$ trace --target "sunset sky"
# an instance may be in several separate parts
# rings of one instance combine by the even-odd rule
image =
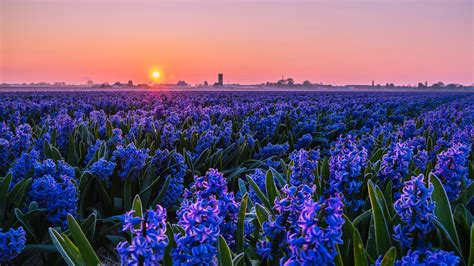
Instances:
[[[472,0],[374,0],[370,1],[354,0],[277,1],[263,0],[259,1],[201,0],[188,1],[104,0],[50,0],[0,0],[0,82],[44,82],[64,81],[70,83],[84,83],[90,79],[96,82],[125,82],[130,79],[137,83],[150,81],[150,69],[156,68],[161,71],[162,82],[185,80],[189,83],[215,82],[219,72],[224,73],[225,82],[250,84],[278,80],[281,76],[292,77],[298,82],[305,80],[336,84],[369,84],[373,79],[377,83],[415,84],[426,81],[430,83],[436,82],[472,84],[474,75],[474,9]]]

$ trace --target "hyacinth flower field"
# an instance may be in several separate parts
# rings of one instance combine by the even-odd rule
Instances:
[[[5,265],[297,265],[474,265],[474,184],[474,94],[457,92],[105,92],[1,92],[0,98],[0,264]]]

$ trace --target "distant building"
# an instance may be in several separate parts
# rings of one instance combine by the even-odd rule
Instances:
[[[91,86],[94,85],[93,81],[92,80],[88,80],[87,83],[87,85]]]
[[[282,76],[282,79],[278,80],[275,85],[282,86],[287,86],[287,85],[291,86],[295,84],[294,80],[293,78],[289,78],[285,79]]]
[[[372,81],[372,87],[376,86],[375,85],[375,83],[373,79]]]
[[[218,75],[218,81],[213,85],[218,86],[223,86],[224,84],[223,75],[224,74],[220,73]]]
[[[178,81],[176,85],[179,86],[187,86],[189,85],[185,82],[187,81],[181,80],[179,81]]]
[[[101,88],[104,88],[111,87],[109,83],[107,82],[105,82],[101,84]]]

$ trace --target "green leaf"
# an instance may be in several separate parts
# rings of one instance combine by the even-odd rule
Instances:
[[[58,252],[58,251],[57,247],[53,244],[47,244],[49,245],[43,244],[27,244],[23,250],[23,253],[26,254],[30,253],[30,254],[42,252],[40,253],[54,253]]]
[[[387,202],[381,190],[378,186],[375,186],[375,195],[377,200],[382,208],[383,213],[386,220],[387,221],[391,221],[390,216],[391,218],[389,211]],[[391,200],[390,202],[392,202]],[[390,226],[389,227],[390,229]]]
[[[68,265],[72,266],[79,265],[85,265],[84,261],[80,258],[80,255],[78,249],[74,245],[66,244],[66,242],[62,236],[54,229],[53,228],[49,228],[49,232],[53,243],[56,247],[58,251],[61,255]]]
[[[164,183],[162,188],[155,199],[152,204],[152,206],[154,206],[162,201],[166,194],[170,183],[171,178],[172,178],[171,176],[167,176]]]
[[[354,226],[351,221],[347,216],[343,214],[343,216],[345,220],[342,230],[343,232],[342,236],[343,244],[338,247],[339,254],[342,256],[343,261],[343,265],[353,265],[354,263],[354,258],[352,244],[353,246],[353,239],[352,241],[353,236]]]
[[[94,250],[90,244],[86,237],[82,231],[79,225],[74,218],[74,217],[68,214],[68,225],[74,240],[75,241],[84,261],[88,265],[102,265]]]
[[[107,120],[106,127],[106,135],[109,139],[112,136],[113,132],[113,127],[110,121],[111,120]]]
[[[393,194],[392,181],[389,181],[386,186],[385,189],[384,193],[384,197],[386,200],[386,202],[391,203],[393,202]],[[390,214],[392,214],[394,213],[393,204],[387,204],[388,206],[387,205]]]
[[[268,199],[260,189],[253,179],[249,176],[247,176],[247,178],[254,191],[255,191],[258,197],[265,206],[269,209],[273,208],[272,207],[269,200]]]
[[[244,231],[245,222],[245,218],[248,202],[248,194],[246,193],[243,197],[241,202],[239,211],[238,216],[237,226],[236,245],[236,252],[239,253],[244,251],[245,238]]]
[[[353,234],[353,242],[354,240],[353,248],[355,265],[359,265],[363,266],[367,265],[367,259],[365,254],[364,245],[363,245],[359,231],[355,228],[354,227]]]
[[[277,179],[281,186],[283,186],[287,183],[286,182],[284,178],[278,171],[271,167],[269,167],[269,170],[271,170],[273,174],[273,176]]]
[[[232,261],[232,265],[238,265],[242,263],[243,261],[243,259],[245,255],[244,253],[239,253],[237,256],[236,255]]]
[[[239,177],[238,182],[239,190],[242,195],[247,193],[247,189],[245,185],[245,182],[240,178]]]
[[[9,207],[12,209],[18,208],[23,204],[25,199],[27,196],[27,192],[32,180],[31,178],[27,178],[29,179],[24,179],[19,182],[12,188],[8,194],[7,201],[9,204],[13,204]]]
[[[104,186],[100,179],[96,177],[97,184],[99,197],[100,198],[100,202],[103,207],[102,210],[105,213],[103,214],[107,214],[111,215],[113,213],[114,209],[114,205],[108,193],[108,191],[106,187],[104,187]]]
[[[370,211],[372,210],[368,210],[364,212],[355,218],[353,221],[354,226],[357,227],[359,223],[360,223],[371,217],[372,212]]]
[[[393,266],[397,257],[396,247],[391,247],[384,256],[381,263],[381,266]]]
[[[329,159],[326,157],[325,157],[322,164],[321,172],[322,180],[328,180],[328,179],[330,175]]]
[[[11,184],[12,178],[12,174],[10,173],[1,181],[0,186],[0,225],[3,225],[3,221],[5,216],[5,212],[7,203],[8,191]]]
[[[46,158],[52,158],[51,154],[51,150],[49,142],[45,140],[44,143],[43,147],[43,151],[45,155]]]
[[[140,195],[136,195],[134,199],[132,204],[132,208],[134,211],[133,215],[135,216],[133,217],[138,217],[143,218],[143,209],[141,200],[139,196]],[[135,229],[140,229],[141,225],[140,223],[139,223],[134,226]]]
[[[131,172],[130,174],[125,181],[124,186],[124,194],[123,198],[124,202],[124,208],[125,210],[129,210],[131,209],[132,201],[131,196],[132,198],[131,191]]]
[[[470,245],[468,263],[467,265],[474,265],[474,223],[471,224],[470,237]]]
[[[25,215],[20,209],[16,208],[17,209],[14,209],[15,216],[18,220],[25,228],[25,229],[35,242],[38,242],[38,240],[34,231],[30,223],[25,219]],[[33,211],[36,212],[40,210],[38,210]]]
[[[464,261],[464,259],[460,250],[456,245],[454,241],[449,234],[449,233],[447,230],[439,220],[440,219],[435,219],[434,218],[433,223],[437,229],[441,239],[442,239],[444,244],[444,242],[448,242],[450,247],[456,252],[458,256],[460,256],[463,261]]]
[[[169,242],[165,249],[163,260],[163,265],[172,265],[172,259],[171,252],[176,245],[175,238],[174,240],[174,235],[171,224],[168,223],[166,226],[166,233]]]
[[[434,188],[432,195],[432,198],[435,203],[435,214],[439,221],[444,227],[453,241],[457,248],[460,249],[460,243],[455,226],[450,204],[447,195],[441,182],[436,175],[432,174],[431,173],[430,178]]]
[[[338,266],[344,266],[344,265],[341,254],[339,246],[341,245],[336,245],[337,255],[335,259],[335,265]]]
[[[133,201],[132,206],[132,207],[135,212],[134,211],[134,216],[139,217],[143,217],[143,209],[141,200],[139,196],[140,195],[136,195]]]
[[[257,214],[257,219],[261,227],[265,221],[268,221],[268,216],[270,216],[270,213],[266,208],[259,204],[256,204],[255,206],[256,216]]]
[[[58,161],[64,160],[63,159],[63,158],[61,154],[57,148],[53,146],[50,147],[51,152],[51,156],[53,160]]]
[[[73,134],[70,134],[69,136],[68,147],[67,158],[67,162],[71,165],[76,165],[78,159],[76,147],[74,139]]]
[[[218,257],[219,265],[224,266],[234,265],[232,263],[232,256],[229,248],[223,236],[219,236],[218,245]]]
[[[384,151],[383,148],[380,148],[376,150],[373,154],[370,159],[370,162],[374,163],[378,161],[382,156]]]
[[[280,196],[277,188],[274,182],[274,180],[273,175],[271,170],[268,170],[266,173],[266,180],[265,185],[268,198],[269,201],[272,206],[273,206],[274,203],[276,198]]]
[[[374,184],[369,179],[368,184],[368,189],[372,212],[372,218],[374,222],[375,232],[375,238],[377,255],[381,255],[386,253],[392,245],[391,243],[391,239],[388,227],[386,218],[384,217],[384,213],[382,205],[379,201],[375,189]]]

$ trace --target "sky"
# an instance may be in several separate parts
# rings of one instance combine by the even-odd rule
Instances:
[[[0,83],[45,82],[63,81],[69,83],[83,84],[89,79],[97,83],[133,80],[135,83],[150,82],[150,69],[159,69],[162,83],[173,83],[183,79],[192,84],[217,81],[217,73],[224,73],[224,83],[254,84],[291,77],[297,82],[309,81],[336,84],[370,84],[373,80],[377,83],[415,84],[426,81],[430,84],[436,82],[474,84],[474,2],[470,0],[289,0],[232,1],[228,0],[177,0],[173,1],[149,0],[0,0]]]

